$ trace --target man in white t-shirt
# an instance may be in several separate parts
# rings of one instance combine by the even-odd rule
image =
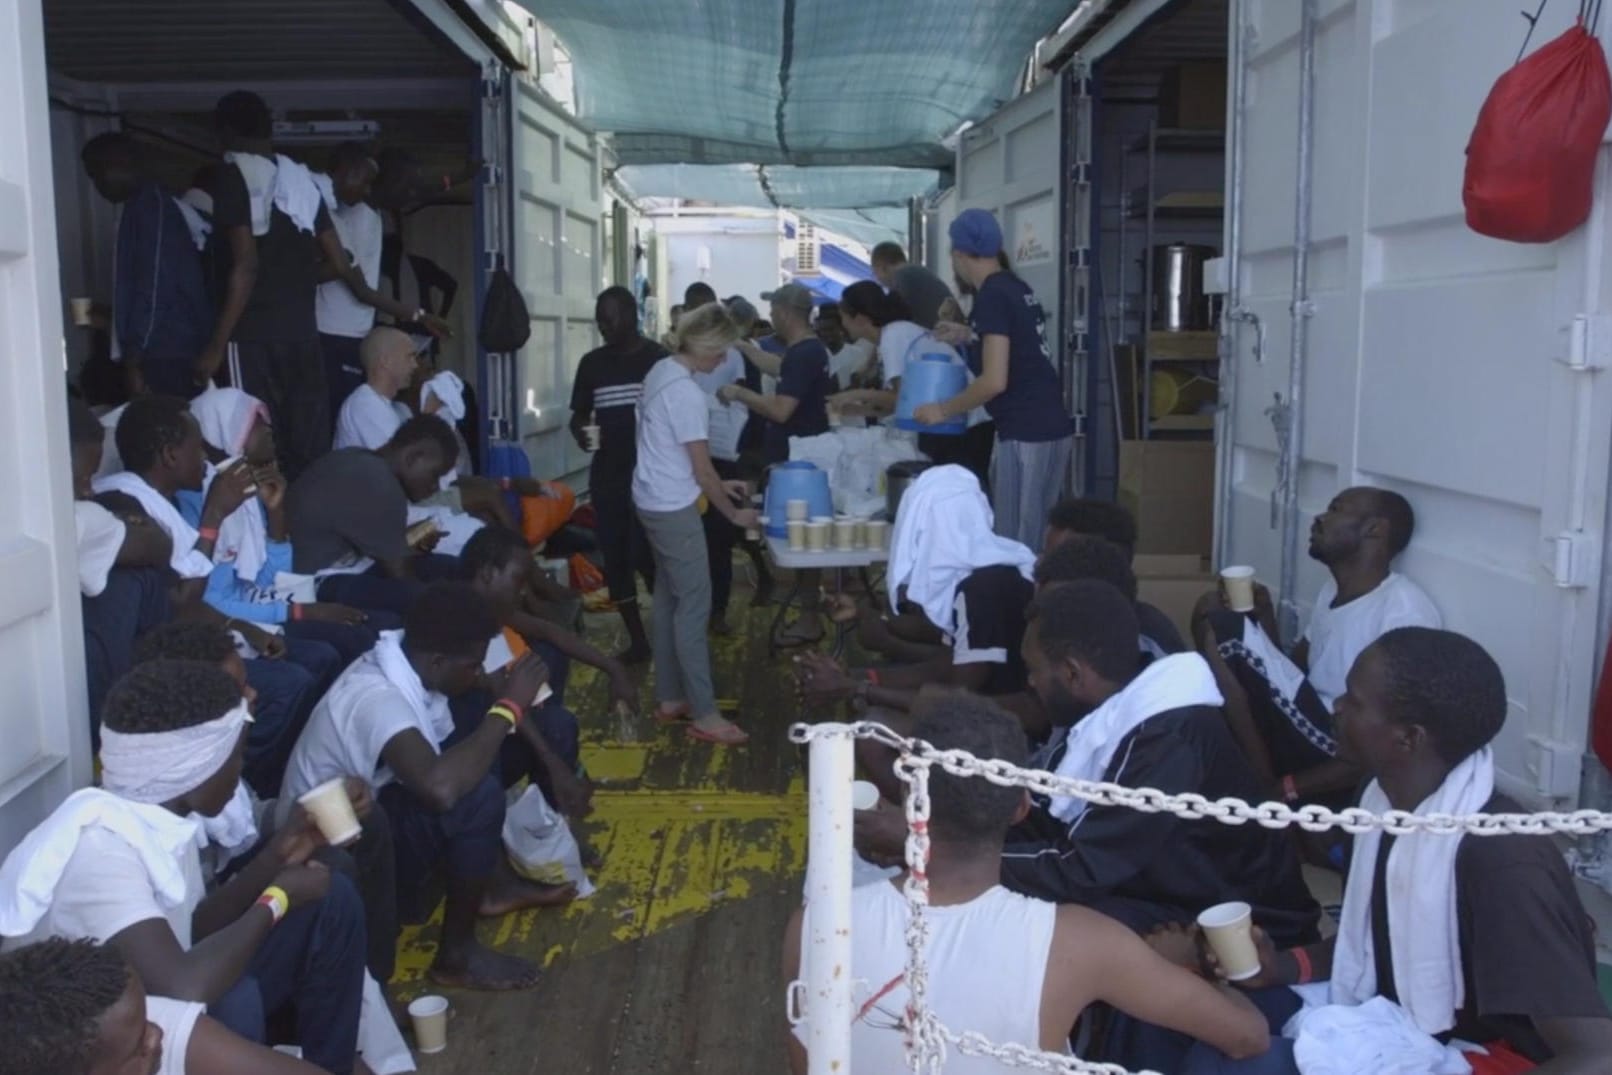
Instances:
[[[1088,1005],[1103,1002],[1137,1019],[1166,1026],[1237,1057],[1257,1056],[1270,1046],[1265,1019],[1248,998],[1171,964],[1129,928],[1087,907],[1051,903],[1013,893],[1000,884],[1001,858],[1008,829],[1025,817],[1031,804],[1025,790],[935,771],[930,775],[928,1005],[942,1023],[957,1032],[979,1032],[998,1045],[1016,1044],[1066,1054],[1071,1028]],[[904,981],[908,915],[902,876],[853,889],[851,930],[856,942],[847,976],[853,981],[850,1071],[888,1073],[906,1069],[903,1022],[909,1001]],[[956,749],[1022,766],[1027,764],[1024,733],[1016,720],[984,698],[959,692],[928,696],[918,704],[914,734],[940,749]],[[799,979],[810,950],[810,906],[795,914],[786,930],[783,958],[785,983]],[[944,1070],[955,1075],[1008,1075],[1023,1069],[989,1059],[952,1054]],[[791,1066],[796,1075],[806,1072],[808,1023],[799,1025],[790,1044]],[[901,817],[894,804],[857,813],[858,832],[876,815]]]
[[[338,1075],[354,1071],[366,959],[363,908],[348,880],[309,860],[326,842],[307,812],[296,807],[281,830],[226,883],[207,893],[201,866],[202,818],[218,817],[232,800],[241,777],[250,712],[235,681],[216,665],[159,659],[134,668],[115,685],[106,702],[102,735],[102,786],[73,793],[0,864],[0,935],[9,949],[53,937],[105,941],[120,951],[152,992],[205,1005],[214,1018],[250,1040],[264,1042],[266,1016],[291,1003],[297,1008],[296,1042],[310,1062]]]
[[[379,169],[378,164],[361,144],[351,142],[342,144],[332,154],[328,176],[316,176],[340,247],[372,293],[378,293],[384,237],[383,217],[368,204]],[[360,297],[340,278],[320,284],[316,294],[315,313],[330,395],[330,415],[339,415],[346,398],[365,381],[367,368],[361,359],[360,344],[375,325],[376,306]],[[447,324],[422,309],[413,316],[435,334],[446,334]]]
[[[382,326],[368,331],[357,350],[365,373],[365,381],[348,394],[339,411],[334,438],[334,448],[363,448],[375,451],[384,446],[411,415],[408,408],[397,401],[398,395],[413,382],[418,368],[418,348],[410,336],[398,329]]]
[[[442,985],[493,990],[525,989],[537,983],[538,969],[527,961],[492,951],[476,939],[476,919],[570,900],[576,890],[526,882],[509,868],[502,841],[506,797],[494,769],[507,735],[524,734],[541,744],[541,733],[525,716],[548,674],[541,661],[530,655],[514,662],[489,692],[500,700],[485,711],[479,724],[457,732],[448,699],[479,688],[489,643],[502,629],[486,600],[464,583],[438,583],[424,590],[407,613],[403,632],[383,632],[374,649],[347,669],[316,708],[293,751],[279,798],[284,804],[331,779],[353,773],[370,784],[393,829],[399,902],[407,909],[421,910],[421,884],[439,869],[447,874],[442,933],[429,976]]]
[[[256,1075],[313,1075],[320,1070],[307,1063],[244,1039],[206,1015],[205,1005],[151,995],[116,947],[87,940],[72,941],[56,938],[0,955],[0,1035],[6,1043],[6,1058],[0,1070],[67,1075],[210,1075],[217,1071]]]
[[[1281,649],[1271,597],[1264,587],[1257,588],[1255,612],[1246,614],[1229,611],[1220,592],[1205,596],[1194,615],[1193,633],[1199,648],[1210,662],[1225,696],[1227,719],[1274,797],[1290,802],[1349,805],[1362,777],[1359,767],[1338,757],[1333,711],[1355,659],[1383,634],[1400,627],[1442,627],[1441,618],[1430,598],[1415,583],[1391,570],[1393,562],[1409,545],[1416,525],[1412,506],[1398,493],[1371,487],[1354,487],[1339,493],[1313,524],[1308,551],[1331,575],[1318,595],[1305,633],[1289,651]]]

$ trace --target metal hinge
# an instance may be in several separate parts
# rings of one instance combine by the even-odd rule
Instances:
[[[1087,434],[1087,415],[1083,412],[1078,412],[1072,416],[1074,424],[1074,431],[1073,436],[1076,438],[1084,438]]]
[[[1568,326],[1568,352],[1560,361],[1571,370],[1586,372],[1602,369],[1612,363],[1612,318],[1605,315],[1580,314],[1575,316]]]
[[[1583,747],[1536,736],[1528,736],[1529,759],[1535,780],[1535,785],[1542,794],[1553,799],[1570,799],[1578,794],[1583,771]]]
[[[1550,559],[1548,563],[1556,586],[1563,589],[1580,589],[1591,584],[1594,568],[1595,542],[1590,536],[1582,532],[1573,531],[1560,533],[1549,540]]]

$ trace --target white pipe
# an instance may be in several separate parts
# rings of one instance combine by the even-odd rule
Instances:
[[[1288,433],[1283,450],[1286,465],[1278,470],[1285,476],[1282,491],[1282,550],[1279,631],[1283,639],[1295,640],[1299,621],[1296,587],[1301,532],[1299,510],[1305,374],[1307,365],[1309,326],[1313,311],[1308,288],[1313,184],[1315,70],[1318,0],[1302,0],[1299,46],[1299,119],[1296,184],[1291,348],[1287,408]]]
[[[809,748],[809,830],[807,888],[810,930],[805,955],[808,1075],[847,1075],[851,1072],[852,980],[851,893],[852,889],[854,740],[841,737],[813,738]]]
[[[1242,308],[1241,272],[1245,174],[1245,145],[1248,48],[1247,5],[1241,0],[1233,0],[1228,16],[1228,56],[1232,80],[1227,122],[1227,188],[1226,295],[1222,311],[1218,422],[1216,431],[1215,470],[1216,505],[1211,564],[1217,568],[1230,562],[1233,528],[1237,382],[1237,367],[1241,357],[1242,322],[1253,320],[1257,331],[1256,344],[1262,343],[1263,327],[1256,315]],[[1262,346],[1256,349],[1256,361],[1263,358]]]

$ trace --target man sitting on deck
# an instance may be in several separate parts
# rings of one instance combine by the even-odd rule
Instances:
[[[200,859],[200,826],[192,816],[216,817],[231,800],[240,779],[249,713],[236,682],[214,665],[185,661],[153,661],[128,672],[107,698],[102,735],[102,785],[72,794],[0,865],[0,931],[10,947],[53,937],[106,940],[123,953],[150,991],[176,999],[206,1004],[214,1017],[251,1041],[265,1041],[265,1017],[294,1004],[297,1042],[309,1062],[338,1075],[354,1071],[365,956],[362,907],[347,880],[308,860],[326,841],[300,807],[283,829],[227,883],[206,894]]]
[[[903,496],[892,535],[887,585],[892,596],[892,611],[899,612],[901,598],[920,608],[933,627],[944,633],[949,650],[940,649],[926,662],[847,673],[834,659],[815,653],[802,654],[798,665],[802,689],[808,698],[821,702],[852,698],[888,708],[909,709],[923,685],[951,685],[1001,699],[1025,693],[1025,673],[1021,653],[1026,611],[1034,595],[1032,568],[1035,556],[1027,547],[993,533],[991,509],[974,475],[958,465],[926,470]]]
[[[539,973],[533,964],[486,949],[475,938],[476,919],[570,899],[575,891],[527,882],[510,871],[503,851],[504,789],[491,771],[508,735],[535,735],[525,716],[547,676],[546,669],[534,655],[517,660],[503,677],[494,703],[473,731],[455,732],[449,699],[479,686],[489,641],[499,633],[498,619],[484,600],[464,584],[439,583],[425,589],[407,615],[403,632],[384,632],[374,650],[348,669],[318,706],[291,759],[280,798],[293,799],[330,779],[355,774],[370,782],[393,828],[400,902],[418,910],[421,884],[440,866],[446,866],[446,897],[441,938],[430,975],[441,984],[480,989],[521,989],[535,984]]]
[[[1415,521],[1411,505],[1396,492],[1359,486],[1340,493],[1312,525],[1309,555],[1327,567],[1331,575],[1316,600],[1306,632],[1289,654],[1282,651],[1268,591],[1258,588],[1255,614],[1239,614],[1224,607],[1223,594],[1207,594],[1194,614],[1194,635],[1200,650],[1210,662],[1226,698],[1227,720],[1265,783],[1265,796],[1293,802],[1346,806],[1360,782],[1359,767],[1338,757],[1332,710],[1345,689],[1345,677],[1361,652],[1386,631],[1405,626],[1440,627],[1438,611],[1420,587],[1392,570],[1392,562],[1410,545]]]
[[[144,984],[116,947],[89,940],[68,941],[56,938],[0,955],[0,1035],[7,1045],[0,1057],[0,1075],[215,1075],[316,1075],[320,1070],[305,1062],[248,1041],[207,1016],[203,1005],[148,994]]]
[[[1381,996],[1399,1005],[1423,1034],[1485,1045],[1491,1056],[1468,1055],[1478,1075],[1528,1070],[1575,1075],[1607,1072],[1612,1054],[1612,1016],[1597,986],[1593,929],[1559,850],[1549,835],[1508,834],[1479,837],[1428,833],[1399,836],[1374,831],[1356,836],[1337,937],[1289,951],[1256,932],[1263,967],[1241,987],[1291,998],[1285,986],[1330,978],[1332,1004],[1353,1006]],[[1397,809],[1422,815],[1515,812],[1517,807],[1494,791],[1495,765],[1489,745],[1502,728],[1508,706],[1500,667],[1477,643],[1451,632],[1414,627],[1388,631],[1366,649],[1352,667],[1335,710],[1340,752],[1373,777],[1359,804],[1375,814]],[[1297,1075],[1292,1041],[1280,1041],[1260,1062],[1236,1062],[1195,1046],[1181,1070],[1193,1075]],[[1290,998],[1286,1011],[1272,1011],[1278,1025],[1297,1004]]]
[[[1053,737],[1032,763],[1065,776],[1179,793],[1257,800],[1259,784],[1226,727],[1213,677],[1200,656],[1187,654],[1157,659],[1138,672],[1139,631],[1132,603],[1106,583],[1083,581],[1055,586],[1037,597],[1023,646],[1031,686],[1052,721]],[[1303,941],[1314,939],[1318,908],[1305,889],[1288,835],[1255,827],[1234,827],[1115,807],[1087,806],[1083,800],[1036,798],[1030,815],[1009,834],[1001,874],[1007,887],[1040,898],[1091,905],[1141,932],[1186,919],[1229,898],[1252,904],[1255,920],[1274,934]],[[865,827],[869,857],[888,858],[905,834],[900,817],[887,832]],[[889,798],[899,791],[887,772],[873,774]]]
[[[334,445],[335,449],[356,448],[380,450],[411,416],[410,408],[397,401],[398,396],[413,383],[419,368],[418,347],[412,338],[400,329],[384,326],[371,329],[359,344],[359,354],[367,380],[350,393],[341,406],[335,426]]]
[[[935,768],[929,778],[930,810],[928,1004],[943,1023],[957,1032],[979,1032],[998,1045],[1017,1044],[1065,1053],[1071,1028],[1088,1005],[1104,1002],[1142,1019],[1162,1023],[1238,1056],[1256,1056],[1269,1046],[1262,1016],[1247,999],[1170,965],[1129,929],[1085,907],[1056,904],[1010,892],[999,880],[1004,837],[1030,808],[1023,788],[997,786],[980,777],[956,777]],[[904,1069],[903,1018],[909,999],[901,976],[907,953],[907,907],[900,877],[853,889],[851,930],[856,943],[848,976],[855,984],[851,1071],[889,1073]],[[1014,719],[988,701],[958,691],[921,700],[914,734],[942,750],[956,749],[1022,766],[1025,762],[1024,738]],[[796,980],[809,954],[810,908],[795,913],[787,929],[783,957],[785,982]],[[1021,1069],[989,1060],[958,1060],[954,1055],[946,1070],[1008,1075]],[[803,1025],[790,1043],[792,1069],[799,1075],[806,1071]],[[899,817],[894,806],[881,811]]]

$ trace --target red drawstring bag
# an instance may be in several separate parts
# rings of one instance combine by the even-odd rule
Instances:
[[[1468,226],[1482,235],[1517,242],[1542,243],[1557,240],[1582,224],[1591,212],[1596,158],[1612,112],[1612,82],[1602,45],[1581,22],[1513,67],[1496,82],[1481,110],[1467,151],[1463,196]]]

